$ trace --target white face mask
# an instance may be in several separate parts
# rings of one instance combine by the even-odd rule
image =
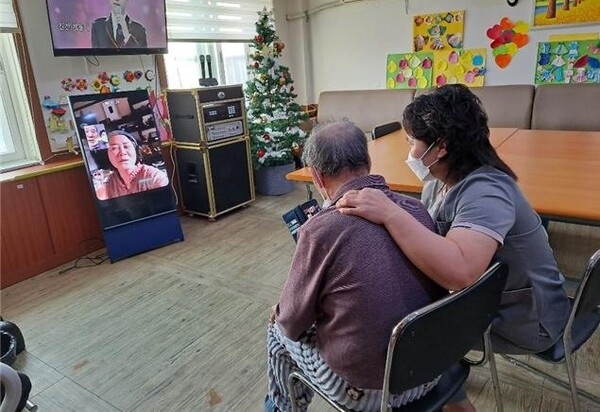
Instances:
[[[323,200],[322,206],[320,206],[324,209],[332,205],[331,199],[330,199],[325,190],[321,185],[319,181],[318,183],[317,180],[314,175],[313,178],[313,182],[315,187]]]
[[[439,159],[437,159],[432,163],[429,166],[425,166],[422,159],[437,142],[433,142],[427,149],[420,158],[416,158],[412,156],[411,152],[409,151],[406,163],[412,171],[421,181],[426,182],[436,178],[430,173],[430,167],[439,161]]]

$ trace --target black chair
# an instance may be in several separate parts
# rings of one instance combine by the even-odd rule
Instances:
[[[547,379],[565,388],[570,389],[574,411],[579,411],[578,393],[600,404],[598,397],[578,389],[576,383],[576,372],[572,354],[577,350],[593,335],[600,323],[600,250],[597,250],[589,259],[574,297],[570,298],[571,304],[571,311],[564,331],[561,338],[548,350],[532,355],[541,360],[552,363],[561,363],[566,361],[566,365],[569,381],[567,383],[533,366],[507,355],[500,355],[513,364],[526,369]]]
[[[431,381],[441,375],[439,383],[426,395],[393,411],[411,412],[436,411],[440,410],[462,386],[469,374],[470,366],[461,359],[485,333],[485,342],[489,345],[489,327],[498,310],[501,296],[508,270],[507,265],[496,262],[473,285],[409,314],[397,324],[393,331],[389,342],[384,377],[381,411],[389,411],[388,404],[390,393],[400,393]],[[313,390],[339,411],[348,410],[330,399],[301,372],[296,371],[289,374],[288,382],[292,403],[292,410],[297,411],[295,387],[295,382],[299,381]],[[495,366],[493,356],[488,361]]]
[[[372,130],[371,135],[372,139],[376,139],[385,135],[389,134],[393,132],[401,129],[401,125],[400,122],[396,121],[380,125],[375,126]]]

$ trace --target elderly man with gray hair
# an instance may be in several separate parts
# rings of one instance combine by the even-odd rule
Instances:
[[[422,274],[404,255],[383,227],[360,218],[340,214],[334,206],[326,207],[307,221],[298,231],[297,245],[287,280],[277,305],[273,307],[267,336],[269,386],[265,404],[266,411],[289,411],[290,405],[287,378],[292,370],[300,369],[331,398],[348,408],[357,411],[379,411],[387,346],[393,328],[405,315],[446,295],[447,291]],[[361,130],[349,122],[335,122],[315,130],[304,147],[303,159],[310,168],[314,184],[325,200],[331,206],[348,191],[368,187],[380,190],[432,231],[435,225],[423,205],[417,200],[391,191],[382,176],[370,174],[370,161],[366,138]],[[419,398],[436,385],[435,381],[390,397],[391,406],[399,406]],[[298,388],[298,403],[304,411],[314,395],[308,388]]]

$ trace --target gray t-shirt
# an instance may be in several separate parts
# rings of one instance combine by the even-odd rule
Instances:
[[[492,326],[492,332],[521,348],[537,351],[544,350],[549,342],[558,339],[567,321],[570,305],[563,287],[563,278],[558,268],[545,230],[537,213],[533,210],[513,179],[505,173],[489,166],[484,166],[474,171],[442,196],[443,183],[438,180],[428,182],[423,191],[423,202],[433,217],[440,234],[445,236],[451,228],[467,228],[490,236],[501,244],[494,258],[508,264],[509,272],[501,303],[501,309]],[[540,335],[549,335],[549,339],[540,340]]]

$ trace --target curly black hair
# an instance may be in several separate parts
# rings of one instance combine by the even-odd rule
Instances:
[[[448,166],[448,180],[456,183],[481,166],[488,165],[500,170],[517,180],[516,175],[508,165],[500,159],[489,139],[488,117],[479,98],[464,85],[458,84],[441,86],[429,93],[417,96],[404,110],[402,123],[406,133],[415,139],[423,141],[428,146],[436,142],[445,144],[447,153],[442,159]]]

